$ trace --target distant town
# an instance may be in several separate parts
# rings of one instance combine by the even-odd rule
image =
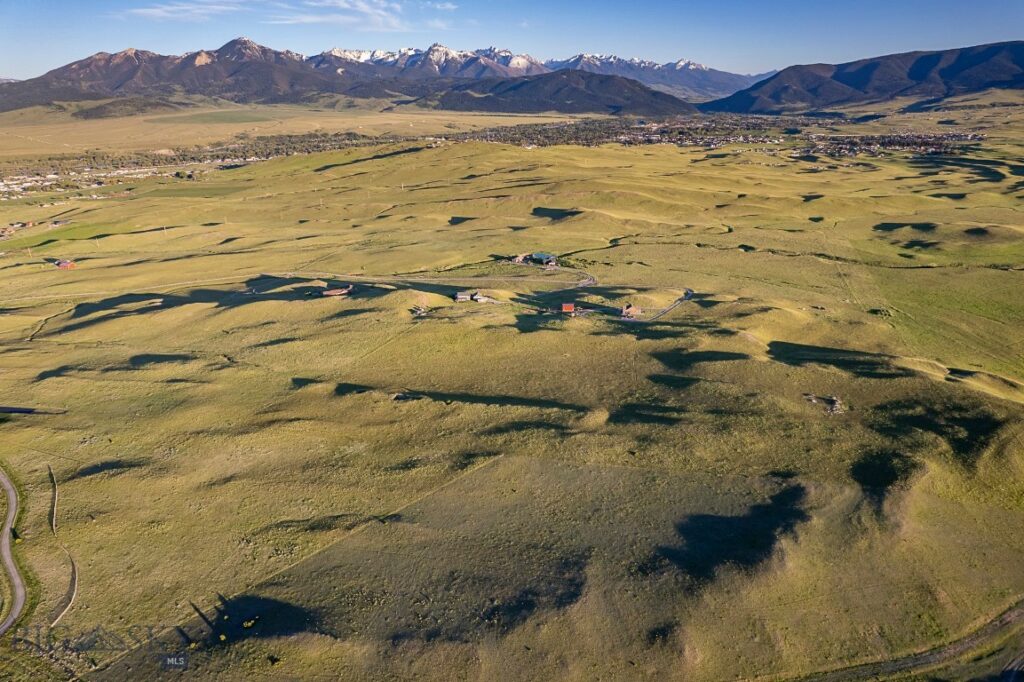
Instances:
[[[583,119],[561,123],[506,126],[444,136],[406,136],[370,137],[352,133],[288,135],[247,137],[207,146],[152,152],[52,156],[1,165],[0,202],[39,192],[80,192],[157,176],[193,179],[206,168],[223,168],[301,154],[332,151],[383,144],[419,143],[429,145],[464,142],[482,142],[513,145],[526,148],[556,145],[598,146],[611,143],[630,146],[667,144],[682,147],[701,147],[711,150],[733,145],[791,146],[794,157],[830,157],[873,156],[893,152],[920,154],[954,154],[965,146],[985,140],[984,135],[957,130],[940,133],[905,132],[880,135],[829,134],[804,131],[821,129],[829,120],[814,116],[772,116],[721,114],[716,116],[678,117],[662,120],[627,118],[605,119]],[[101,194],[90,194],[89,198],[102,198]],[[857,121],[843,120],[845,126]]]

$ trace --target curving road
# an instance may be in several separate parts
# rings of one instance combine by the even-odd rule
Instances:
[[[14,523],[18,512],[18,501],[17,490],[2,468],[0,468],[0,484],[6,493],[7,501],[7,515],[1,531],[0,544],[0,555],[10,581],[13,600],[7,616],[0,624],[0,636],[6,633],[19,618],[24,608],[26,600],[26,590],[24,581],[14,560],[11,549]]]
[[[972,633],[958,640],[927,651],[889,660],[863,664],[801,677],[800,680],[813,680],[817,682],[848,682],[874,680],[923,672],[936,666],[953,662],[1004,636],[1007,631],[1017,628],[1024,620],[1024,598],[1010,608]],[[1024,655],[1006,666],[999,680],[1003,682],[1018,682],[1024,678],[1019,673],[1024,664]]]

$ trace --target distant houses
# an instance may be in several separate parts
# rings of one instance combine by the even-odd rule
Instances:
[[[8,238],[13,237],[16,231],[32,227],[36,224],[31,221],[24,222],[20,221],[18,222],[14,222],[0,228],[0,238]]]

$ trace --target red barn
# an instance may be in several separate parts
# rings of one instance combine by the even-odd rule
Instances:
[[[58,260],[55,264],[58,269],[63,270],[71,270],[76,268],[76,262],[69,260]]]
[[[568,314],[574,314],[576,311],[576,307],[574,303],[563,303],[561,307],[561,312]]]

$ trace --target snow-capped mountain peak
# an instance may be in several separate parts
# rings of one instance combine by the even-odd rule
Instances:
[[[704,98],[728,95],[755,82],[752,78],[718,71],[688,59],[665,63],[637,58],[625,58],[610,54],[582,53],[567,59],[542,62],[527,54],[518,54],[510,50],[492,46],[472,51],[456,50],[436,42],[426,49],[406,48],[397,51],[332,49],[308,60],[315,68],[330,68],[340,73],[365,73],[376,68],[378,78],[506,78],[541,75],[552,71],[568,69],[633,79],[652,87],[685,98]]]
[[[706,71],[710,68],[703,64],[691,61],[692,60],[683,59],[674,63],[672,67],[677,70]]]

